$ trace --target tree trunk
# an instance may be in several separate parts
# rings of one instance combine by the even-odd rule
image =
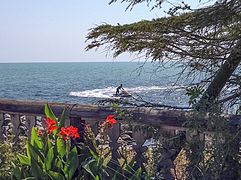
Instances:
[[[198,105],[199,109],[201,107],[205,107],[205,109],[208,109],[209,105],[218,97],[221,91],[235,70],[239,65],[241,61],[241,38],[234,47],[226,61],[221,67],[214,78],[210,85],[208,87],[204,94],[201,98]]]

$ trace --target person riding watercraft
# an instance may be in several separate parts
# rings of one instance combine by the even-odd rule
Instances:
[[[119,95],[120,94],[120,90],[124,90],[124,87],[123,89],[122,84],[120,84],[121,85],[116,88],[116,95]]]

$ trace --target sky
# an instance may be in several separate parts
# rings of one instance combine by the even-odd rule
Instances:
[[[144,4],[136,6],[132,11],[126,10],[127,4],[118,2],[111,5],[107,5],[110,0],[24,0],[0,0],[0,63],[9,62],[65,62],[118,61],[131,61],[136,58],[127,54],[125,54],[115,59],[114,59],[103,50],[96,50],[85,51],[85,47],[87,46],[86,37],[89,29],[94,27],[103,23],[107,23],[115,25],[116,23],[125,24],[135,22],[140,20],[157,18],[162,16],[163,12],[157,9],[152,11]]]

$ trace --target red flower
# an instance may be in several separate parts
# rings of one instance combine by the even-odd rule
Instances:
[[[105,121],[107,123],[110,125],[116,124],[117,122],[117,121],[114,117],[114,115],[111,115],[107,116],[107,117]]]
[[[62,127],[60,133],[60,134],[65,141],[69,136],[70,133],[67,128]]]
[[[72,137],[73,139],[80,138],[80,136],[78,132],[78,128],[77,128],[73,126],[70,126],[66,128],[62,127],[60,133],[60,134],[64,140],[66,140]]]
[[[77,128],[73,126],[69,126],[67,129],[72,133],[69,135],[75,139],[80,137],[79,133],[78,132],[78,128]]]
[[[46,121],[47,129],[48,133],[51,134],[52,134],[52,132],[58,128],[56,124],[55,120],[51,119],[52,118],[47,117]]]

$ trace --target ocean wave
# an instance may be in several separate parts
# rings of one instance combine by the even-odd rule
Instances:
[[[108,88],[97,89],[87,90],[75,92],[70,92],[69,96],[86,97],[105,98],[113,98],[113,93],[114,95],[116,91],[116,87],[106,87]],[[183,90],[184,86],[140,86],[138,87],[128,88],[124,88],[125,90],[131,94],[146,92],[157,91],[173,90],[178,91]]]

